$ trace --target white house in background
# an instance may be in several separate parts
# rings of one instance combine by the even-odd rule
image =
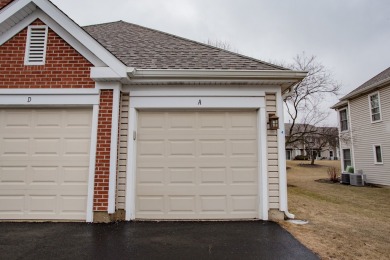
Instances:
[[[345,169],[349,164],[356,169],[362,169],[367,176],[367,182],[375,184],[386,185],[390,185],[390,67],[389,67],[354,90],[345,96],[341,98],[339,102],[332,107],[338,112],[339,127],[340,133],[341,160],[342,168]]]
[[[316,160],[339,160],[339,146],[336,138],[334,138],[333,145],[328,144],[324,145],[318,144],[318,140],[313,145],[309,146],[305,144],[305,138],[310,138],[310,134],[307,134],[306,137],[293,143],[286,144],[286,160],[294,160],[297,156],[302,155],[306,156],[310,154],[316,153]],[[306,125],[306,127],[311,129],[316,132],[318,128],[320,132],[328,132],[333,131],[334,135],[337,135],[337,127],[316,127],[312,125]],[[291,133],[299,135],[299,131],[306,131],[301,128],[305,128],[305,125],[301,124],[295,124],[295,130]],[[285,123],[286,139],[287,141],[289,130],[293,124],[290,123]]]

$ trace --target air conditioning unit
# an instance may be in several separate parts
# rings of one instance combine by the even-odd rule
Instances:
[[[365,175],[363,174],[350,174],[350,184],[354,186],[364,186],[365,180]]]
[[[350,176],[351,174],[347,172],[342,172],[341,177],[341,183],[344,184],[350,184]]]

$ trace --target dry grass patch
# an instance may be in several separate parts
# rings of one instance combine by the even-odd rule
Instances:
[[[325,259],[390,259],[390,188],[385,188],[348,186],[337,183],[323,183],[315,180],[328,178],[327,167],[334,166],[339,167],[339,161],[317,161],[318,167],[307,167],[299,166],[297,161],[287,161],[288,171],[288,181],[289,211],[295,214],[297,219],[309,220],[309,224],[300,226],[284,222],[280,223],[305,245]]]

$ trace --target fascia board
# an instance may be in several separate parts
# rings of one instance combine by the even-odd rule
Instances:
[[[45,0],[32,0],[41,9],[55,20],[59,24],[64,28],[70,33],[85,46],[88,46],[88,49],[97,56],[117,73],[122,77],[127,77],[126,72],[126,65],[120,61],[111,53],[87,33],[77,24],[73,21],[55,6],[49,1]]]
[[[33,1],[29,0],[15,0],[9,4],[4,8],[0,11],[0,24],[7,20],[9,18],[31,2]]]
[[[348,94],[341,98],[340,100],[342,101],[346,101],[350,99],[352,99],[360,95],[373,90],[377,88],[385,86],[386,84],[390,84],[390,78],[389,78],[382,80],[366,87],[354,93]]]
[[[91,71],[90,76],[93,80],[97,81],[114,80],[120,80],[121,78],[118,74],[109,67],[91,67]]]
[[[35,10],[34,12],[17,23],[17,24],[0,36],[0,45],[4,44],[7,41],[13,37],[18,33],[24,29],[34,21],[38,19],[42,20],[51,29],[76,50],[84,57],[95,66],[105,66],[104,62],[101,60],[87,48],[83,45],[68,32],[45,13],[39,10]]]
[[[268,70],[211,70],[213,69],[207,70],[202,69],[196,70],[187,70],[185,69],[171,70],[143,69],[137,69],[129,76],[132,78],[203,78],[240,79],[289,79],[302,80],[306,76],[307,72],[297,71]]]
[[[334,109],[338,109],[338,108],[346,106],[348,103],[346,100],[345,101],[341,101],[337,103],[331,107],[329,108]]]
[[[132,83],[168,83],[177,82],[184,83],[188,82],[205,83],[211,83],[215,82],[222,83],[237,83],[248,82],[262,84],[277,84],[282,86],[282,91],[285,91],[304,79],[308,72],[297,71],[267,70],[260,71],[248,70],[206,70],[202,69],[198,70],[176,70],[136,69],[127,75]]]

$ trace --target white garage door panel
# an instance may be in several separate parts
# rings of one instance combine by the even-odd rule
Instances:
[[[217,219],[258,218],[258,176],[257,169],[258,165],[257,146],[257,111],[221,111],[199,112],[190,111],[182,112],[164,112],[142,111],[139,113],[137,146],[136,195],[136,218],[143,219]]]
[[[52,109],[0,109],[0,219],[67,219],[84,220],[86,216],[89,159],[89,151],[92,113],[90,109],[64,109],[54,108]]]

